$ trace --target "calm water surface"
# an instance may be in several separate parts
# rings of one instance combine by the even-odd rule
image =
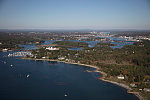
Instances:
[[[97,77],[98,77],[102,76],[96,73],[89,73],[85,71],[87,70],[95,70],[92,68],[90,68],[82,66],[69,64],[55,62],[41,61],[25,60],[17,58],[11,57],[7,57],[6,55],[10,52],[0,52],[0,100],[138,100],[136,96],[127,93],[125,89],[113,84],[104,82],[97,79]],[[29,75],[28,77],[26,76]]]

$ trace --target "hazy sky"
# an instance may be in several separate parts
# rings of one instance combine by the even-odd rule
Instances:
[[[150,29],[150,0],[0,0],[0,29]]]

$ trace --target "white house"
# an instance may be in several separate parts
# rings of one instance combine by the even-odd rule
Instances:
[[[121,74],[118,76],[116,77],[121,80],[122,80],[126,78]]]
[[[47,57],[42,57],[44,59]]]
[[[51,47],[47,47],[46,50],[59,50],[59,48]]]
[[[131,83],[130,86],[133,87],[137,87],[137,85],[133,83]]]
[[[148,88],[144,88],[143,90],[147,92],[150,92],[150,89]]]
[[[5,48],[6,49],[2,49],[3,52],[5,52],[9,50]]]
[[[66,57],[60,57],[57,59],[62,60],[66,59],[64,58]]]

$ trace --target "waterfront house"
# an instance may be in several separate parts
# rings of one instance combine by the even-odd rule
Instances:
[[[118,76],[116,77],[121,80],[122,80],[126,78],[121,74]]]
[[[2,49],[3,52],[7,52],[9,50],[5,48],[6,49]]]
[[[47,57],[42,57],[44,59]]]
[[[62,60],[66,59],[64,58],[66,57],[60,57],[57,59]]]

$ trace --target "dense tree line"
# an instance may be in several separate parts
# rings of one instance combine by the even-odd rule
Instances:
[[[87,47],[88,45],[88,44],[83,42],[79,42],[65,41],[57,41],[52,44],[56,44],[61,47],[70,47],[74,48],[81,47]]]
[[[22,44],[36,43],[40,43],[45,41],[43,41],[38,39],[36,39],[28,35],[24,34],[17,34],[13,33],[11,34],[7,33],[3,33],[3,35],[1,32],[0,37],[0,44],[1,42],[0,46],[0,50],[6,48],[10,48],[8,49],[15,50],[20,49],[22,48],[17,45]]]

